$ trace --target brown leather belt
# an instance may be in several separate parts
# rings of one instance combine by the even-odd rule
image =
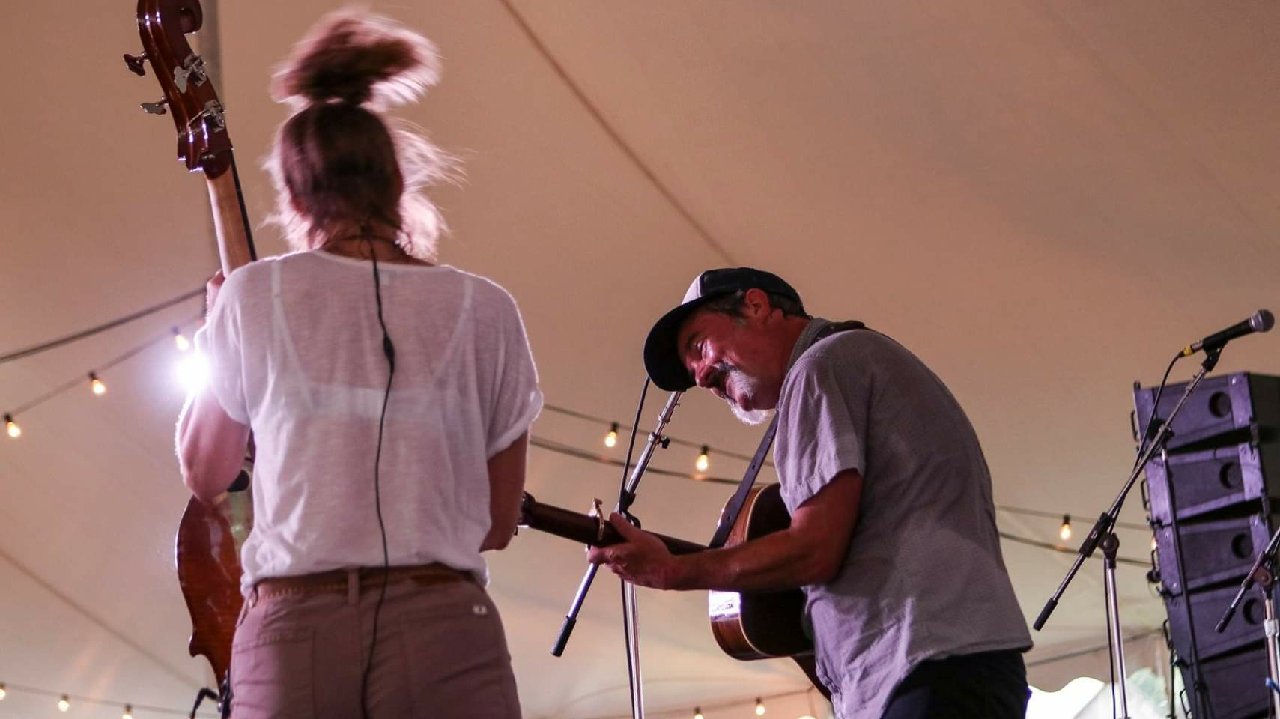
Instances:
[[[396,566],[385,569],[381,567],[365,567],[335,570],[311,574],[281,577],[265,578],[256,583],[251,594],[257,598],[286,594],[345,593],[356,595],[365,590],[381,587],[385,579],[387,585],[405,581],[410,581],[420,586],[426,586],[463,581],[475,581],[473,574],[438,563],[432,563],[427,565]]]

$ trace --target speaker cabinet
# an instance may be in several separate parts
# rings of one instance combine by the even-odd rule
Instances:
[[[1180,523],[1176,538],[1172,525],[1157,525],[1155,532],[1159,570],[1163,591],[1167,595],[1180,595],[1186,591],[1194,591],[1243,577],[1255,561],[1257,553],[1265,547],[1270,537],[1269,525],[1260,514],[1212,521]],[[1180,549],[1183,562],[1176,561]],[[1182,577],[1182,569],[1186,570],[1186,576]]]
[[[1251,647],[1235,653],[1201,661],[1199,669],[1204,684],[1197,690],[1188,680],[1187,685],[1186,705],[1194,712],[1198,702],[1207,708],[1209,719],[1255,719],[1267,717],[1269,712],[1269,700],[1268,691],[1264,683],[1268,670],[1264,644],[1260,642]],[[1181,669],[1185,680],[1189,679],[1187,666],[1183,665]],[[1201,713],[1195,713],[1196,719],[1201,719]]]
[[[1249,594],[1222,635],[1214,629],[1276,526],[1272,511],[1280,502],[1280,378],[1248,373],[1236,373],[1203,380],[1171,423],[1172,433],[1163,451],[1145,466],[1144,496],[1156,541],[1153,578],[1158,580],[1168,617],[1168,636],[1188,691],[1188,705],[1198,719],[1248,719],[1267,716],[1269,703],[1264,635],[1265,600],[1257,589]],[[1186,388],[1184,383],[1167,386],[1156,404],[1154,388],[1135,387],[1134,438],[1150,436],[1149,430],[1169,416]]]

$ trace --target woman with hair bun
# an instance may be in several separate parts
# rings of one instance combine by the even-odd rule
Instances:
[[[517,304],[503,288],[481,277],[436,263],[436,244],[444,223],[420,188],[449,175],[452,160],[422,137],[383,116],[386,107],[415,99],[439,78],[439,59],[429,40],[385,18],[349,10],[323,19],[298,45],[276,75],[272,91],[295,110],[278,130],[268,165],[278,190],[277,219],[295,252],[248,265],[210,284],[210,314],[196,341],[213,368],[210,383],[190,398],[179,421],[177,443],[184,480],[196,496],[209,501],[227,490],[238,473],[251,430],[255,441],[254,526],[242,549],[244,607],[234,638],[230,677],[235,717],[518,717],[521,709],[498,611],[484,590],[488,572],[481,551],[504,548],[514,533],[524,481],[528,430],[543,402]]]

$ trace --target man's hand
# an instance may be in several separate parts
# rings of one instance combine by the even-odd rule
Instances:
[[[620,578],[637,585],[661,589],[680,589],[680,565],[678,559],[669,552],[661,540],[634,526],[618,513],[614,513],[608,518],[611,524],[623,538],[624,542],[606,547],[593,547],[589,549],[588,558],[592,563],[606,565]]]

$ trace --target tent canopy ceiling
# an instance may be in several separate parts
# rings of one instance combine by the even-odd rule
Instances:
[[[549,403],[609,422],[632,418],[643,377],[638,348],[651,321],[677,301],[692,276],[706,267],[747,264],[785,276],[820,316],[861,319],[901,340],[935,369],[966,407],[986,447],[998,505],[1077,516],[1078,532],[1116,497],[1132,462],[1131,383],[1154,384],[1176,350],[1277,298],[1280,138],[1277,134],[1280,6],[1264,2],[1043,3],[649,2],[486,0],[463,3],[374,3],[374,7],[428,33],[445,56],[444,81],[421,103],[399,113],[463,160],[465,179],[432,192],[451,228],[441,260],[497,279],[519,299]],[[0,368],[0,408],[18,413],[26,434],[0,448],[0,682],[181,710],[207,672],[183,647],[189,624],[172,571],[172,534],[187,495],[177,477],[170,439],[182,392],[170,381],[173,352],[159,344],[114,365],[119,355],[200,315],[196,299],[140,322]],[[5,58],[0,256],[1,353],[126,315],[200,286],[216,265],[203,183],[175,163],[172,122],[142,114],[135,103],[157,98],[155,82],[128,74],[118,57],[139,47],[128,3],[7,3],[0,12]],[[627,714],[626,670],[613,580],[598,582],[564,658],[547,655],[584,566],[580,547],[526,531],[492,560],[492,590],[505,616],[527,716],[613,717]],[[304,30],[337,2],[217,3],[222,74],[218,78],[261,251],[282,252],[261,160],[286,110],[267,96],[269,74]],[[718,653],[706,628],[704,595],[640,593],[647,705],[670,710],[803,689],[805,680],[785,662],[738,663]],[[687,442],[658,453],[654,466],[688,474],[699,444],[713,446],[711,475],[739,475],[757,440],[711,397],[689,394],[668,431]],[[636,509],[649,528],[694,540],[708,536],[729,487],[656,474],[646,479]],[[542,501],[576,508],[617,493],[618,468],[540,447],[530,456],[529,489]],[[1038,658],[1105,643],[1100,567],[1094,561],[1078,577],[1033,650]],[[1032,619],[1065,573],[1072,557],[1008,540],[1005,555],[1025,613]],[[608,425],[548,410],[533,428],[537,438],[618,461],[624,451],[598,445]],[[1138,566],[1119,569],[1123,622],[1134,633],[1159,625],[1165,611]],[[1218,370],[1280,374],[1275,334],[1232,344]],[[1000,529],[1015,536],[1053,542],[1060,519],[1000,511]],[[103,367],[108,395],[50,391]],[[1121,555],[1146,558],[1150,533],[1123,528]],[[0,718],[35,713],[15,689],[0,706]],[[1053,690],[1065,681],[1049,664],[1033,666],[1032,679]],[[640,432],[648,432],[662,398],[651,394]],[[1133,495],[1122,518],[1142,524],[1141,500]],[[1172,378],[1184,381],[1195,368],[1185,361]]]

